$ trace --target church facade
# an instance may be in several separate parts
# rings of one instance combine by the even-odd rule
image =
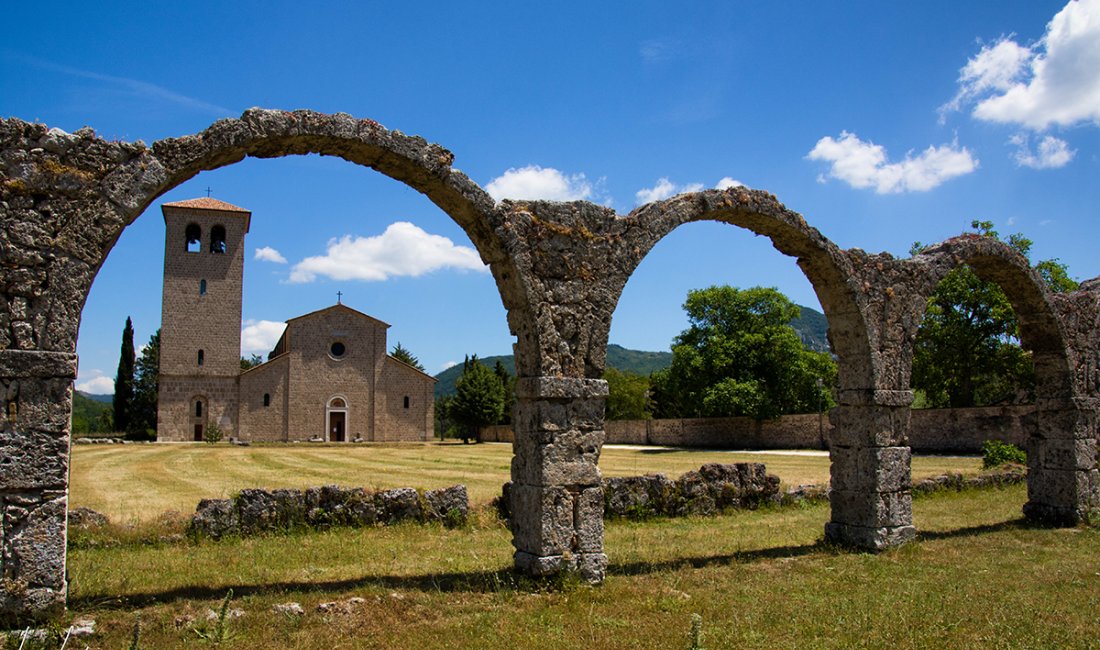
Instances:
[[[341,303],[288,320],[286,330],[264,364],[242,371],[240,365],[244,240],[249,228],[251,212],[209,197],[161,205],[166,227],[158,408],[158,441],[200,441],[213,423],[228,437],[249,441],[314,441],[337,442],[366,441],[423,441],[431,439],[434,419],[434,378],[387,354],[387,324]]]

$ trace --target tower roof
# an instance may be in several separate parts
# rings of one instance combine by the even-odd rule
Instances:
[[[225,202],[208,197],[203,197],[192,199],[162,204],[162,207],[183,208],[189,209],[210,210],[246,213],[250,214],[252,212],[245,209]]]

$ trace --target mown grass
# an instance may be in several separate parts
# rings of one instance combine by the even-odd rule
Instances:
[[[829,507],[821,505],[733,513],[717,517],[609,523],[605,546],[611,562],[606,582],[597,588],[574,583],[538,584],[512,574],[510,533],[485,510],[463,529],[412,525],[172,545],[77,549],[70,551],[71,615],[93,615],[100,625],[92,647],[126,648],[135,618],[141,616],[143,648],[195,647],[204,643],[181,616],[203,617],[207,609],[217,609],[229,588],[244,616],[229,622],[228,648],[688,648],[691,613],[702,615],[705,648],[1096,648],[1100,639],[1100,531],[1088,528],[1054,529],[1028,527],[1018,517],[1027,489],[1015,487],[921,496],[913,503],[919,541],[879,555],[842,552],[820,542]],[[366,600],[344,612],[318,613],[318,603],[357,596]],[[307,611],[301,618],[274,613],[273,604],[298,601]]]
[[[197,444],[145,445],[78,445],[73,447],[70,486],[70,507],[90,507],[121,523],[153,521],[167,510],[190,514],[202,498],[226,498],[246,487],[308,487],[328,484],[379,489],[400,487],[437,488],[459,483],[466,484],[472,503],[486,503],[500,493],[501,485],[510,478],[511,444],[464,445],[447,443],[415,445],[255,445],[247,447]],[[599,466],[607,477],[662,472],[674,477],[708,462],[761,461],[787,485],[828,482],[828,457],[710,451],[605,447]],[[977,458],[941,457],[916,457],[912,463],[916,479],[952,471],[974,473],[981,468]]]

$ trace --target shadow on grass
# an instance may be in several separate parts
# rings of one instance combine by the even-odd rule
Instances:
[[[575,576],[558,576],[546,578],[530,578],[507,568],[495,571],[458,572],[407,576],[376,575],[344,580],[315,582],[291,581],[254,585],[187,586],[155,592],[135,593],[115,597],[93,596],[70,598],[69,607],[78,611],[88,609],[130,609],[185,600],[221,600],[230,588],[236,598],[258,595],[284,594],[289,598],[294,594],[348,591],[367,588],[431,592],[460,592],[479,593],[561,591],[581,584]],[[850,550],[822,540],[810,544],[781,546],[722,555],[676,558],[651,562],[612,563],[606,571],[609,576],[631,577],[688,568],[700,568],[804,557],[814,554],[843,554]],[[917,542],[969,537],[1012,530],[1049,529],[1053,527],[1021,518],[1001,522],[940,531],[919,531]]]

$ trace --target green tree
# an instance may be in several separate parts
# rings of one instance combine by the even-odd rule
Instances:
[[[242,371],[247,370],[260,365],[265,362],[261,354],[253,354],[248,357],[241,356],[240,361],[240,367]]]
[[[465,358],[463,373],[456,383],[456,392],[451,401],[448,410],[449,416],[458,426],[464,442],[468,443],[471,438],[477,440],[479,427],[497,424],[502,418],[504,402],[502,386],[497,376],[479,361],[476,356]]]
[[[127,431],[127,437],[134,439],[155,439],[157,424],[157,416],[159,377],[160,332],[159,328],[149,339],[135,365],[134,374],[134,387],[130,413],[131,417],[130,425]]]
[[[945,276],[931,296],[915,342],[911,381],[921,403],[936,408],[960,408],[1026,399],[1034,389],[1035,375],[1030,354],[1019,346],[1019,323],[1007,297],[997,284],[981,280],[969,266],[961,266]],[[1037,262],[1035,269],[1054,292],[1075,290],[1078,284],[1069,277],[1066,266],[1056,259]],[[1009,236],[1005,242],[1027,258],[1033,242],[1018,233]],[[970,223],[974,234],[1000,239],[991,222],[975,220]],[[924,247],[916,242],[910,252],[919,253]]]
[[[774,288],[755,287],[742,290],[726,285],[690,291],[684,306],[691,326],[673,340],[671,367],[653,374],[652,379],[655,414],[659,417],[704,417],[749,416],[759,420],[774,418],[783,414],[810,412],[834,405],[830,390],[836,378],[836,365],[829,354],[807,350],[789,322],[799,315],[799,308]]]
[[[650,378],[646,376],[609,367],[603,374],[603,379],[608,382],[609,395],[606,401],[605,416],[607,420],[631,420],[648,419],[652,417],[649,407]]]
[[[402,346],[400,342],[397,342],[394,348],[391,351],[389,355],[425,373],[425,368],[413,354],[407,349]]]
[[[113,406],[113,417],[116,428],[120,431],[127,431],[129,428],[131,403],[133,391],[135,352],[133,339],[134,333],[131,318],[127,317],[123,332],[119,360],[114,387]]]

